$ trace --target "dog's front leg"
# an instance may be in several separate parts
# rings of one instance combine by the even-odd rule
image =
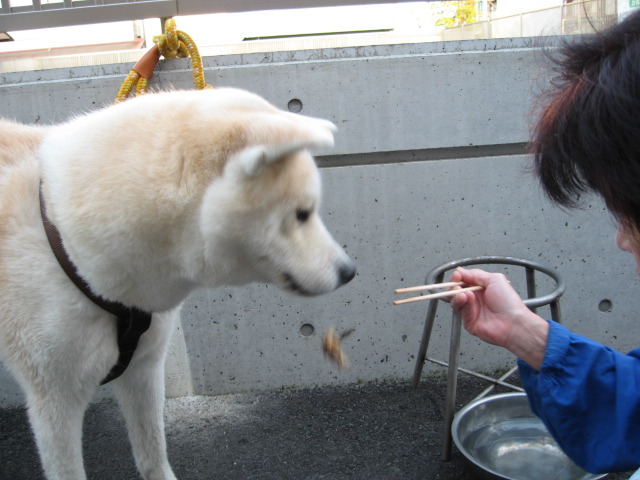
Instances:
[[[122,376],[112,382],[113,390],[117,397],[125,418],[138,469],[145,480],[176,480],[167,458],[163,416],[165,395],[164,387],[164,365],[168,343],[178,315],[177,310],[174,314],[154,315],[150,329],[142,336],[137,350],[129,366]]]
[[[50,480],[86,480],[83,462],[82,451],[82,426],[84,414],[91,397],[87,395],[82,399],[75,398],[71,395],[55,395],[53,391],[44,396],[27,393],[28,414],[36,440],[46,478]]]
[[[130,365],[124,375],[113,382],[113,389],[117,396],[126,421],[136,463],[138,469],[145,480],[177,480],[169,464],[167,456],[163,414],[164,406],[164,369],[162,364],[152,370],[148,369],[140,375],[134,375]]]

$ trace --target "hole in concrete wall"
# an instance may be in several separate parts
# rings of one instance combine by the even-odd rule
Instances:
[[[601,312],[606,313],[611,312],[612,308],[612,303],[609,299],[604,299],[599,302],[598,308]]]
[[[315,330],[314,326],[310,324],[303,324],[300,328],[300,332],[303,336],[307,337],[312,336]]]
[[[302,110],[303,106],[302,102],[298,99],[293,99],[288,102],[288,110],[293,113],[298,113]]]

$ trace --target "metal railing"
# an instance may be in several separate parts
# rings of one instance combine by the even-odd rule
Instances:
[[[562,34],[579,34],[592,33],[595,31],[600,31],[615,23],[618,19],[616,0],[590,0],[586,1],[569,3],[562,6]]]
[[[390,0],[74,0],[60,0],[56,1],[40,0],[21,1],[13,0],[0,0],[0,32],[4,32],[43,28],[154,18],[215,13],[229,13],[251,11],[298,8],[390,3]]]

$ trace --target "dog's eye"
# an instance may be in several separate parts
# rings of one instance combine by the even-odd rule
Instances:
[[[308,210],[297,210],[296,215],[297,220],[302,223],[306,222],[308,219],[310,215],[310,211]]]

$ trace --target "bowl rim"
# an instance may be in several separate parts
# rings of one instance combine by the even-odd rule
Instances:
[[[510,397],[522,397],[527,398],[526,392],[508,392],[504,393],[484,396],[469,403],[462,408],[455,414],[451,427],[452,438],[456,446],[465,458],[475,466],[484,470],[489,473],[501,478],[512,480],[518,480],[504,475],[496,471],[489,468],[485,465],[478,462],[468,451],[462,444],[457,432],[459,424],[461,420],[467,412],[484,403]],[[591,480],[598,480],[603,479],[608,476],[608,473],[600,474],[592,474],[585,472],[594,477],[587,477]],[[533,418],[539,418],[533,412],[532,413]]]

